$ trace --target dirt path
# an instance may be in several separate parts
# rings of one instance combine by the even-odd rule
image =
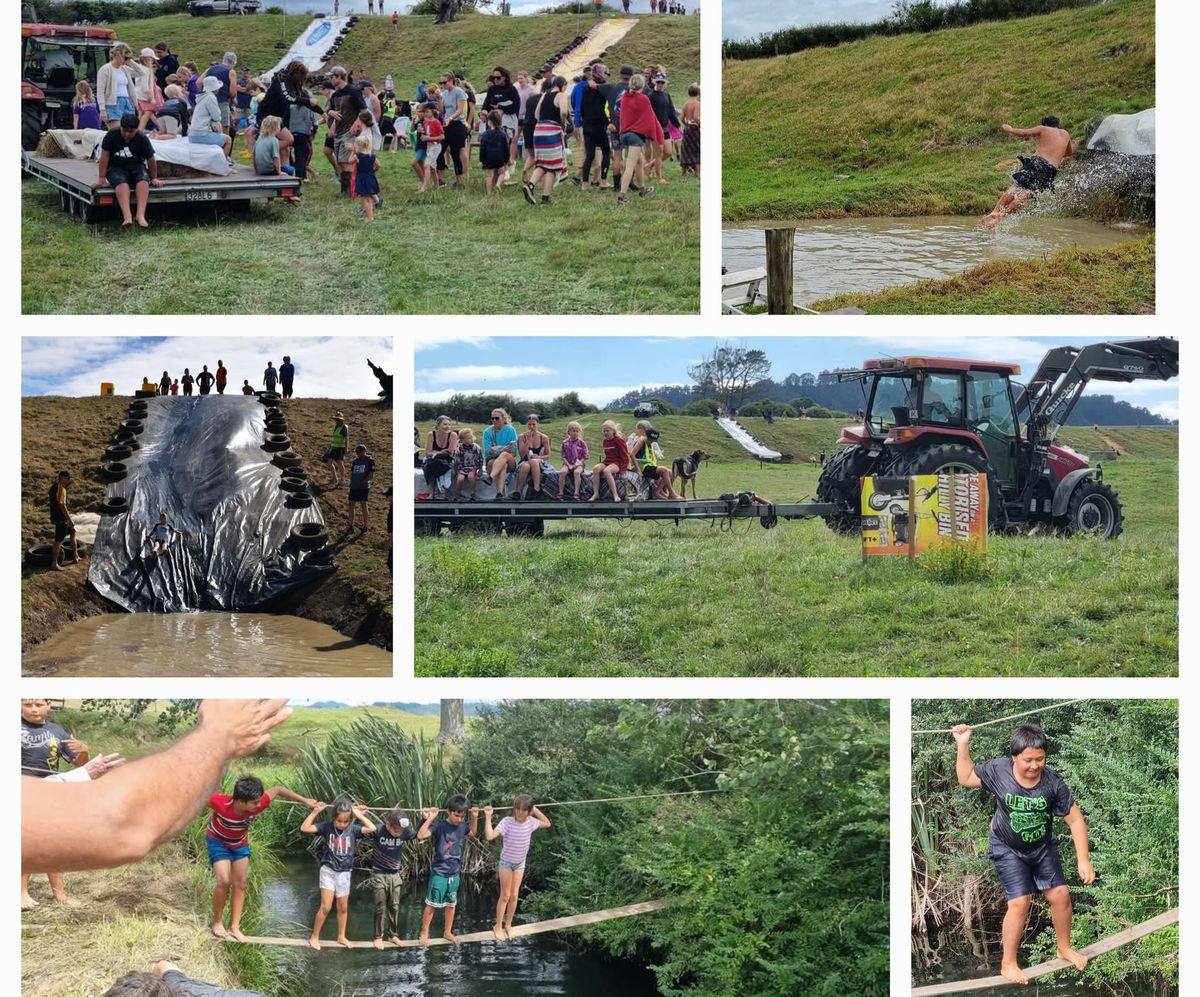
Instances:
[[[1121,446],[1111,439],[1105,436],[1101,436],[1107,447],[1117,454],[1122,456],[1126,453]]]
[[[616,19],[602,18],[588,33],[584,41],[579,47],[565,55],[553,68],[553,72],[564,77],[569,81],[583,71],[589,61],[600,56],[604,52],[610,49],[638,23],[637,19]]]

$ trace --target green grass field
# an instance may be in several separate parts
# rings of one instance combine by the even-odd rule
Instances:
[[[1108,544],[1050,536],[992,536],[983,580],[947,585],[925,568],[890,559],[863,564],[857,540],[833,534],[820,520],[787,522],[768,532],[751,521],[725,533],[705,523],[548,522],[544,539],[459,535],[416,539],[415,654],[417,676],[589,675],[1014,676],[1176,675],[1178,652],[1177,433],[1154,429],[1069,427],[1059,439],[1084,452],[1120,447],[1126,455],[1105,464],[1105,478],[1118,490],[1126,510],[1125,533]],[[815,464],[760,465],[749,459],[732,460],[725,449],[699,474],[700,497],[748,488],[779,503],[812,497],[819,472]],[[778,420],[772,428],[747,418],[745,425],[765,443],[806,458],[836,439],[837,424],[826,420]],[[711,419],[657,418],[669,455],[717,445]],[[587,437],[591,446],[601,418],[590,416]],[[544,426],[554,440],[562,426]]]
[[[1105,115],[1139,110],[1155,105],[1155,6],[1152,0],[1115,0],[1092,7],[965,28],[868,40],[771,59],[726,62],[723,68],[723,217],[727,219],[976,213],[989,210],[1006,185],[1016,154],[1033,147],[1002,134],[1000,124],[1028,125],[1054,113],[1075,136],[1083,136],[1088,123]]]
[[[566,313],[693,313],[699,310],[699,182],[669,164],[668,185],[621,208],[612,193],[559,186],[552,208],[530,208],[516,184],[487,199],[476,152],[467,188],[418,194],[409,153],[381,154],[379,179],[386,205],[368,226],[340,196],[321,151],[324,131],[316,139],[313,166],[321,175],[305,186],[303,205],[255,203],[246,215],[192,216],[156,221],[148,232],[123,232],[116,221],[87,227],[62,215],[54,188],[28,179],[22,182],[22,308],[25,313],[316,313],[342,315],[393,313],[561,314]],[[493,64],[534,68],[575,34],[574,16],[509,18],[472,16],[438,30],[425,18],[407,18],[395,34],[386,18],[366,18],[353,29],[337,57],[348,66],[377,77],[391,71],[402,94],[444,68],[464,68],[478,84]],[[254,70],[270,67],[307,21],[302,17],[259,15],[245,18],[164,17],[119,23],[121,38],[136,46],[166,39],[181,57],[203,62],[232,47]],[[699,73],[699,24],[688,17],[662,23],[638,22],[615,52],[666,63],[678,59],[677,96]],[[237,141],[234,158],[248,162],[243,143]]]

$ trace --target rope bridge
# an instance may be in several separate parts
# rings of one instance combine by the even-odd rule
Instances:
[[[1134,941],[1178,922],[1180,909],[1174,908],[1145,921],[1116,933],[1079,950],[1081,954],[1090,959],[1122,947]],[[1012,986],[1011,982],[998,975],[971,980],[942,983],[914,988],[911,997],[930,997],[981,990],[1003,985]],[[1056,972],[1074,968],[1064,959],[1057,958],[1025,970],[1025,976],[1031,980]]]
[[[540,921],[514,925],[509,932],[514,939],[530,935],[560,931],[565,929],[654,912],[661,910],[668,905],[668,899],[658,899],[614,908]],[[260,936],[246,936],[246,944],[273,946],[308,947],[308,938],[295,938]],[[458,934],[459,943],[490,942],[498,941],[489,928],[485,931]],[[397,945],[385,942],[385,948],[410,948],[423,947],[423,943],[415,939],[404,939]],[[346,947],[328,939],[319,943],[322,949],[340,949]],[[349,948],[373,948],[373,941],[351,941]],[[428,945],[447,945],[454,944],[439,936],[430,938]],[[234,939],[226,937],[225,941],[240,944]]]

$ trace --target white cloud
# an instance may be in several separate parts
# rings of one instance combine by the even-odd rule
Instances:
[[[641,386],[636,385],[592,386],[565,386],[505,387],[502,393],[518,398],[537,401],[550,400],[568,392],[576,392],[584,402],[599,406],[604,406],[616,398]],[[495,386],[465,386],[439,391],[416,391],[415,398],[419,401],[435,402],[444,401],[454,394],[460,392],[467,394],[484,393],[498,393]]]
[[[367,365],[367,358],[395,374],[390,337],[310,337],[298,336],[285,338],[213,337],[174,337],[156,340],[143,337],[122,337],[105,339],[100,347],[91,337],[24,337],[22,364],[26,392],[78,396],[97,395],[101,382],[113,382],[119,394],[130,394],[141,385],[143,376],[156,380],[165,369],[177,378],[187,366],[195,375],[205,363],[214,371],[219,358],[228,369],[231,389],[240,386],[244,378],[260,389],[267,359],[278,366],[283,355],[290,354],[296,367],[296,394],[301,397],[366,398],[375,397],[380,387]]]
[[[462,381],[492,381],[531,376],[551,376],[558,373],[556,369],[535,365],[463,365],[450,367],[423,369],[417,373],[418,380],[426,382],[431,385],[450,385]]]
[[[455,344],[463,344],[473,346],[480,349],[495,349],[496,345],[491,337],[454,334],[450,335],[428,332],[418,332],[413,334],[412,343],[414,351],[420,351],[439,348],[446,345]]]

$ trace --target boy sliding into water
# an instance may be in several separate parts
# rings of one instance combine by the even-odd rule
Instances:
[[[455,944],[458,940],[452,931],[456,908],[464,840],[468,837],[477,837],[479,807],[470,807],[471,819],[469,831],[465,822],[469,801],[462,794],[455,794],[446,803],[446,818],[439,819],[440,810],[436,806],[422,810],[424,821],[416,836],[418,840],[431,839],[433,843],[432,867],[420,932],[420,942],[426,945],[429,941],[429,932],[435,910],[439,908],[445,910],[443,938]]]
[[[209,799],[210,816],[205,837],[208,855],[216,878],[213,900],[212,934],[220,938],[230,936],[240,941],[245,940],[240,928],[246,888],[250,853],[248,838],[250,825],[277,797],[312,806],[317,803],[280,785],[265,791],[261,780],[253,776],[244,776],[236,781],[232,795],[212,794]],[[230,928],[227,933],[223,925],[224,907],[232,889]]]
[[[383,950],[385,932],[390,943],[399,945],[399,906],[403,888],[400,870],[403,859],[403,843],[416,838],[416,832],[401,810],[392,810],[385,816],[384,825],[376,830],[372,862],[372,874],[370,882],[375,898],[373,946]]]
[[[496,921],[492,930],[496,940],[512,939],[511,931],[531,838],[534,831],[551,827],[551,823],[534,804],[531,796],[522,794],[514,800],[512,815],[502,819],[495,829],[492,825],[493,806],[484,806],[486,838],[489,842],[503,836],[503,845],[498,864],[500,895],[496,910]]]
[[[988,855],[1000,879],[1008,904],[1002,927],[1001,976],[1016,984],[1029,984],[1016,958],[1034,892],[1041,892],[1050,905],[1058,955],[1082,971],[1089,960],[1071,947],[1072,906],[1053,831],[1053,817],[1063,817],[1071,830],[1080,878],[1085,885],[1096,879],[1090,859],[1086,822],[1063,778],[1045,767],[1047,741],[1040,727],[1023,724],[1012,733],[1009,758],[996,758],[974,765],[968,748],[973,728],[962,723],[951,730],[957,746],[956,773],[960,786],[985,789],[997,798],[997,810],[991,821]]]
[[[158,523],[153,526],[145,539],[151,542],[152,554],[156,559],[167,552],[173,535],[180,532],[169,524],[166,512],[160,514]]]
[[[299,829],[305,833],[321,835],[322,855],[319,871],[320,906],[315,916],[309,945],[314,949],[320,950],[320,932],[336,898],[337,944],[349,947],[346,931],[348,916],[348,900],[358,841],[361,835],[374,833],[377,827],[367,818],[365,808],[343,801],[335,804],[333,820],[316,824],[316,818],[326,808],[324,803],[315,803]]]

